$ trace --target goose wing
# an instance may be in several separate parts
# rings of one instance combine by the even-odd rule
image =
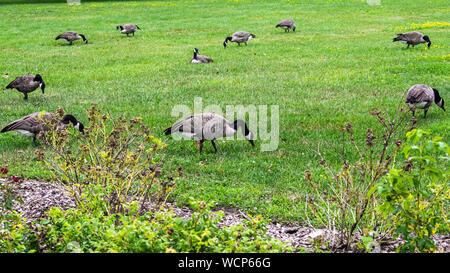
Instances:
[[[30,74],[25,75],[21,76],[18,77],[14,80],[7,86],[6,85],[6,89],[11,88],[19,88],[24,87],[28,85],[34,80],[35,76]]]
[[[37,112],[28,115],[20,119],[11,122],[1,130],[2,133],[10,131],[19,130],[23,130],[28,131],[33,133],[37,133],[42,130],[44,126],[44,122],[41,119],[41,112]],[[43,117],[42,118],[48,119],[54,116],[53,114],[49,113],[45,113]]]
[[[239,31],[234,33],[233,33],[232,37],[234,38],[241,39],[245,39],[249,37],[250,37],[251,34],[248,32],[243,31]]]
[[[221,137],[224,135],[224,130],[229,123],[226,119],[219,115],[212,113],[202,113],[200,114],[195,114],[190,116],[185,119],[175,123],[173,126],[165,130],[166,134],[177,132],[188,134],[196,138],[209,140]]]
[[[74,39],[78,36],[78,33],[74,31],[68,31],[66,32],[65,32],[61,34],[56,37],[56,40],[61,39],[69,40]]]
[[[421,40],[423,36],[424,35],[419,32],[415,31],[410,31],[412,32],[409,32],[397,34],[397,37],[393,40],[398,41],[416,42],[417,42]]]
[[[291,19],[286,19],[281,21],[275,26],[278,27],[292,27],[294,25],[294,21]]]
[[[206,63],[213,62],[213,60],[209,57],[202,55],[197,55],[197,60],[198,58],[201,62]]]
[[[135,31],[137,30],[137,26],[134,24],[127,24],[123,26],[124,28],[125,29],[131,31]]]
[[[423,102],[427,102],[432,103],[434,100],[434,92],[432,88],[427,85],[421,84],[417,85],[415,85],[411,87],[408,91],[406,101],[406,103],[411,103],[413,104]]]

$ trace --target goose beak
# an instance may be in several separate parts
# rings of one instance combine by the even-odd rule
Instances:
[[[254,148],[255,145],[253,140],[249,140],[249,141]]]

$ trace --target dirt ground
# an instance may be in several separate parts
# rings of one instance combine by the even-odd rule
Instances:
[[[23,217],[27,218],[30,222],[38,218],[42,217],[44,213],[52,207],[57,206],[66,209],[76,206],[71,197],[65,194],[63,190],[56,187],[49,183],[31,180],[19,183],[15,183],[17,186],[17,192],[23,200],[23,204],[15,202],[13,206],[17,211],[21,212]],[[342,252],[342,250],[336,249],[330,249],[324,246],[321,242],[331,241],[334,237],[332,231],[295,225],[284,225],[272,222],[267,225],[267,235],[286,242],[297,248],[301,248],[310,251],[316,251],[318,250],[336,252]],[[224,226],[242,223],[242,219],[249,218],[244,213],[236,209],[226,208],[217,208],[224,211],[225,216],[220,224]],[[395,240],[388,243],[378,244],[374,244],[372,248],[372,252],[383,253],[390,253],[395,252],[395,248],[401,243],[401,240]],[[434,237],[439,252],[450,253],[450,235],[441,236]],[[171,208],[178,217],[189,218],[192,214],[192,210],[185,207],[178,207],[168,204],[168,208]],[[7,181],[3,179],[0,179],[0,184]],[[358,251],[354,248],[351,252]]]

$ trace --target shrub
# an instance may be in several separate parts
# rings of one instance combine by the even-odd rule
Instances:
[[[430,133],[422,130],[414,129],[406,134],[407,143],[403,145],[402,152],[405,159],[405,165],[402,169],[392,168],[385,179],[380,181],[378,191],[384,202],[377,208],[387,217],[393,217],[395,226],[395,234],[403,238],[406,242],[399,247],[398,251],[405,252],[436,252],[436,246],[431,236],[439,232],[449,232],[448,213],[450,196],[449,179],[449,171],[445,169],[448,165],[450,149],[447,143],[443,142],[441,136],[431,137]]]
[[[366,235],[375,229],[380,233],[389,233],[389,226],[374,208],[377,204],[376,194],[377,182],[384,176],[395,163],[395,159],[401,146],[401,139],[414,121],[410,119],[407,111],[399,105],[391,118],[388,113],[384,113],[374,108],[370,114],[376,118],[382,130],[376,130],[369,128],[366,131],[365,146],[357,145],[351,123],[347,123],[343,129],[342,142],[342,148],[332,147],[342,160],[339,168],[333,168],[320,151],[320,142],[315,149],[310,149],[321,158],[320,164],[324,167],[324,174],[313,175],[310,170],[305,170],[305,179],[311,187],[311,193],[307,197],[305,204],[305,214],[304,221],[309,224],[311,218],[333,232],[335,237],[330,246],[336,249],[348,249],[354,240],[356,231]],[[347,158],[349,153],[356,156],[355,160]]]
[[[85,128],[85,137],[70,130],[61,130],[54,124],[48,124],[47,128],[53,128],[40,136],[46,145],[37,151],[38,159],[51,171],[54,181],[66,188],[73,197],[79,207],[89,206],[89,210],[100,210],[106,214],[127,213],[134,201],[139,204],[139,213],[143,213],[151,208],[156,208],[164,203],[175,183],[172,175],[166,175],[163,166],[165,144],[151,135],[149,130],[142,122],[142,118],[136,118],[129,120],[121,117],[115,118],[102,113],[93,105],[88,111],[89,127]],[[61,118],[64,114],[63,109],[58,109],[58,113]],[[57,119],[48,121],[51,123],[60,122]]]

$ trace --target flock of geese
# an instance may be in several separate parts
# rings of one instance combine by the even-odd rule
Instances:
[[[240,128],[245,139],[249,141],[252,146],[255,146],[254,141],[254,135],[250,132],[246,123],[241,120],[236,120],[232,123],[219,115],[212,113],[202,113],[192,115],[183,120],[175,123],[164,131],[165,135],[169,135],[173,133],[181,133],[199,141],[201,153],[204,141],[211,141],[216,153],[218,151],[214,140],[235,135]],[[49,130],[46,127],[46,120],[56,118],[55,114],[37,112],[28,115],[22,118],[11,122],[2,129],[1,133],[15,131],[27,137],[33,137],[33,143],[35,143],[37,135],[42,131]],[[406,103],[410,108],[414,117],[416,107],[424,110],[424,118],[429,108],[434,102],[445,111],[444,101],[437,90],[425,84],[418,84],[413,86],[409,89],[407,94]],[[28,94],[40,87],[43,94],[46,86],[40,74],[34,75],[29,74],[18,77],[5,87],[8,89],[15,89],[24,94],[24,99],[28,100]],[[399,34],[393,39],[393,43],[399,41],[407,44],[407,49],[411,44],[413,47],[419,44],[426,43],[429,49],[431,42],[429,37],[417,31],[412,31]],[[229,42],[235,42],[240,46],[243,42],[246,46],[249,40],[256,37],[254,34],[244,31],[238,31],[227,37],[223,43],[225,49]],[[60,122],[61,128],[66,128],[71,124],[84,135],[84,125],[72,115],[69,114],[64,116]],[[88,41],[85,36],[74,31],[67,31],[57,36],[56,40],[62,39],[67,41],[72,45],[74,41],[82,39],[86,45]],[[135,24],[117,25],[116,30],[120,30],[120,33],[134,36],[136,31],[141,29]],[[190,60],[191,63],[208,63],[213,62],[212,58],[199,54],[198,47],[193,50],[193,56]],[[295,22],[291,19],[287,19],[279,22],[275,28],[283,28],[285,32],[296,31]]]

